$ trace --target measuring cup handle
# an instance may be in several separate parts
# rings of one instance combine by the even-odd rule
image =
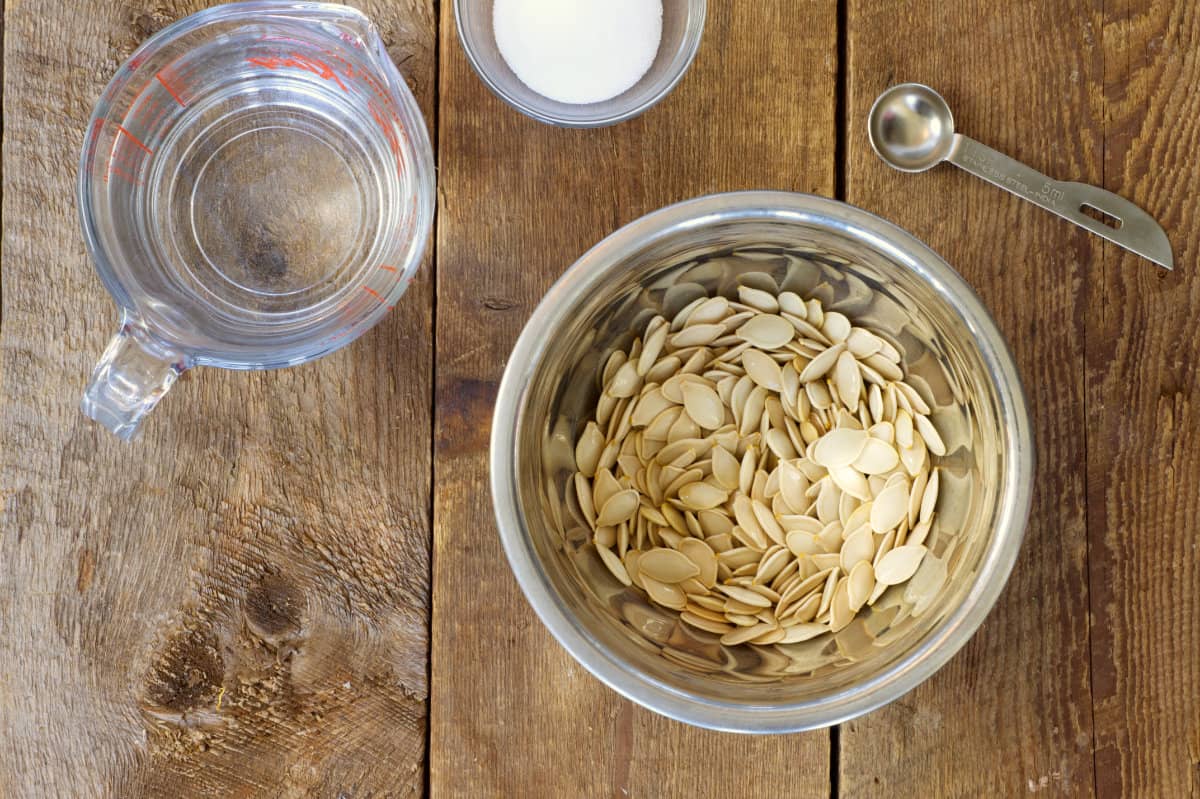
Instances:
[[[84,393],[81,405],[82,412],[107,428],[123,440],[131,440],[144,416],[151,410],[189,365],[184,355],[152,339],[136,320],[127,315],[119,331],[109,344],[98,364]]]

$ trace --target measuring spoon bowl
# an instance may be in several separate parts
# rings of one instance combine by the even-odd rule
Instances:
[[[896,169],[907,172],[926,171],[949,157],[954,140],[954,120],[948,104],[936,91],[924,85],[911,83],[894,86],[879,96],[870,112],[868,132],[872,148],[883,160]]]

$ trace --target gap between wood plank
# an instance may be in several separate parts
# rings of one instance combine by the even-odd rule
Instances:
[[[429,557],[427,563],[427,582],[429,589],[426,662],[427,688],[424,761],[422,796],[431,797],[433,686],[432,658],[433,646],[435,523],[437,480],[437,444],[438,354],[437,341],[438,319],[438,231],[440,219],[440,169],[442,148],[440,135],[441,107],[441,41],[443,20],[440,0],[432,0],[434,43],[433,74],[433,100],[431,107],[430,141],[434,151],[435,179],[435,211],[429,236],[429,259],[431,292],[430,341],[430,412],[428,517],[429,521],[428,534]]]
[[[837,15],[836,69],[835,80],[835,120],[836,128],[834,156],[834,196],[837,200],[846,201],[846,176],[848,129],[848,65],[847,61],[848,43],[848,0],[838,0]]]
[[[837,0],[837,27],[834,118],[836,131],[834,141],[834,198],[840,201],[846,201],[846,181],[848,142],[848,0]],[[830,799],[840,799],[840,725],[834,725],[829,732],[829,763]]]
[[[7,4],[6,0],[0,8],[0,142],[4,141],[4,115],[3,111],[4,101],[5,74],[4,70],[6,47],[5,26],[4,22],[7,14]],[[4,161],[2,151],[0,151],[0,231],[4,231],[3,197],[4,193]],[[2,330],[3,322],[3,279],[2,270],[0,270],[0,330]],[[0,240],[0,252],[4,249]]]
[[[1089,499],[1091,495],[1089,484],[1090,470],[1089,440],[1091,427],[1088,403],[1089,396],[1088,385],[1089,367],[1088,360],[1087,331],[1085,326],[1085,343],[1082,348],[1083,364],[1082,416],[1084,428],[1082,448],[1084,468],[1083,472],[1084,556],[1084,572],[1086,579],[1087,601],[1087,615],[1088,691],[1090,716],[1093,792],[1097,790],[1099,779],[1097,760],[1095,662],[1093,641],[1094,617],[1091,564],[1091,516]],[[1104,30],[1107,10],[1105,0],[1100,0],[1100,92],[1101,134],[1100,187],[1106,187],[1107,106],[1106,91],[1106,50]],[[1107,267],[1107,247],[1100,247],[1101,274]],[[1082,302],[1089,303],[1091,291],[1085,289]],[[1085,314],[1085,319],[1091,319],[1091,314]]]

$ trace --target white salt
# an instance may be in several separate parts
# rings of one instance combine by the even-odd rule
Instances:
[[[494,31],[500,53],[518,78],[532,90],[552,100],[573,104],[595,103],[613,98],[636,84],[649,69],[658,51],[662,33],[662,0],[495,0],[493,10]]]

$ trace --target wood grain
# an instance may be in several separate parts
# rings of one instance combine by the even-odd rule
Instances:
[[[509,351],[527,317],[553,280],[584,250],[620,225],[665,204],[712,191],[769,187],[833,193],[836,32],[835,6],[818,0],[768,0],[749,13],[731,0],[710,3],[705,41],[690,73],[665,102],[635,121],[596,131],[557,130],[525,119],[494,98],[471,71],[459,46],[449,3],[443,3],[441,39],[441,194],[438,259],[435,469],[435,529],[430,786],[434,797],[531,796],[551,797],[737,795],[745,791],[744,763],[754,763],[755,790],[766,797],[828,794],[828,734],[763,738],[718,735],[671,722],[629,704],[595,680],[556,644],[526,603],[508,569],[493,525],[486,458],[492,402]]]
[[[1137,202],[1163,223],[1174,247],[1176,270],[1169,274],[1115,248],[1106,248],[1091,268],[1087,299],[1088,525],[1091,548],[1092,640],[1097,792],[1105,796],[1200,797],[1200,509],[1200,371],[1200,283],[1195,272],[1200,253],[1200,214],[1193,199],[1200,193],[1200,94],[1200,10],[1194,3],[1107,1],[1103,30],[1104,186]]]
[[[124,445],[83,418],[76,407],[85,381],[116,323],[116,313],[84,254],[73,198],[77,151],[92,103],[119,64],[149,34],[206,3],[31,0],[5,4],[3,300],[0,366],[4,518],[0,542],[0,796],[406,796],[421,794],[424,780],[428,595],[432,285],[428,268],[390,317],[364,339],[320,362],[280,372],[247,374],[202,370],[184,377],[148,421],[141,441]],[[433,4],[427,0],[367,4],[431,114],[436,70]]]
[[[1033,413],[1038,461],[1032,513],[1020,559],[996,608],[968,645],[939,673],[896,704],[845,725],[841,733],[840,794],[844,796],[918,795],[945,796],[1089,795],[1093,793],[1085,495],[1084,343],[1088,324],[1085,281],[1096,274],[1105,246],[1097,239],[948,165],[918,176],[891,171],[870,150],[865,135],[866,115],[876,95],[893,82],[920,81],[941,89],[955,111],[957,128],[1052,176],[1096,182],[1101,178],[1100,81],[1100,3],[1088,0],[1006,3],[971,0],[951,4],[921,0],[885,3],[850,0],[848,8],[847,199],[896,222],[927,242],[963,274],[991,310],[1014,351]]]
[[[434,381],[434,272],[428,265],[392,315],[355,345],[315,364],[268,374],[188,373],[148,421],[141,441],[124,446],[78,414],[78,396],[117,319],[83,249],[73,198],[77,151],[92,103],[118,66],[147,35],[214,0],[25,0],[4,6],[2,250],[0,295],[0,797],[401,796],[432,796],[798,796],[837,795],[1200,797],[1200,485],[1199,318],[1200,195],[1200,8],[1171,0],[844,1],[845,119],[837,119],[838,12],[825,0],[712,1],[701,56],[673,95],[642,118],[602,131],[561,131],[530,122],[492,96],[469,68],[456,37],[451,2],[362,0],[410,82],[440,143],[436,372]],[[494,393],[513,340],[550,283],[584,250],[617,227],[664,204],[711,191],[774,187],[832,195],[839,182],[848,200],[903,225],[941,252],[977,289],[1014,347],[1034,416],[1039,460],[1034,508],[1021,559],[997,607],[968,646],[935,677],[892,706],[829,733],[758,739],[707,733],[653,715],[607,691],[556,644],[530,610],[505,564],[492,519],[485,455]],[[1178,269],[1169,275],[948,166],[917,177],[890,172],[869,150],[862,130],[877,91],[902,79],[929,82],[949,97],[960,129],[1056,177],[1099,183],[1139,203],[1165,224]],[[430,504],[434,509],[434,585],[430,584]],[[433,591],[432,673],[426,674]],[[755,763],[751,787],[734,767]]]

